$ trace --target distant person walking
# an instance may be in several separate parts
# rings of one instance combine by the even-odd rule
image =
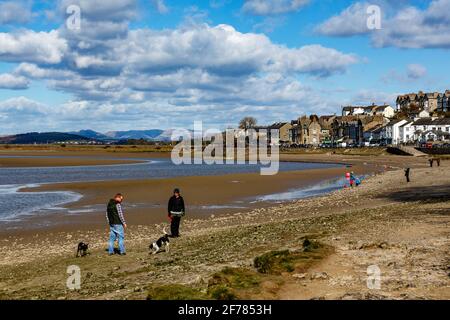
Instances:
[[[353,188],[355,186],[356,180],[354,172],[352,171],[350,175],[350,186]]]
[[[437,165],[439,168],[440,166],[440,158],[438,158],[436,159]]]
[[[185,214],[185,206],[183,197],[180,195],[180,191],[177,187],[173,192],[173,196],[169,199],[168,206],[168,216],[171,222],[171,237],[179,237],[179,228],[181,219]]]
[[[123,215],[122,204],[124,198],[122,194],[118,193],[120,194],[116,194],[114,198],[110,200],[107,206],[107,211],[106,216],[108,223],[110,227],[109,248],[108,249],[109,255],[114,255],[114,241],[118,240],[120,255],[125,255],[126,253],[124,242],[125,230],[127,226]]]
[[[408,184],[410,181],[410,168],[406,168],[408,169],[405,169],[405,176]]]
[[[433,164],[434,160],[432,159],[430,159],[428,160],[431,168],[433,167]]]

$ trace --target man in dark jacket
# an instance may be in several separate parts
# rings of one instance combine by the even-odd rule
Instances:
[[[110,200],[107,206],[106,218],[110,227],[109,250],[108,250],[110,255],[114,255],[114,243],[117,238],[118,242],[121,256],[126,254],[124,243],[124,232],[127,227],[123,214],[122,206],[121,205],[123,201],[124,197],[120,194],[116,194],[114,198]]]
[[[179,237],[179,227],[181,219],[185,214],[185,207],[183,197],[181,197],[179,188],[174,190],[174,195],[169,199],[168,206],[168,216],[171,221],[171,236],[174,237]]]

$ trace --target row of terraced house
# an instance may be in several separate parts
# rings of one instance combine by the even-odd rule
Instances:
[[[279,122],[270,126],[258,127],[257,129],[279,130],[280,144],[293,146],[360,145],[381,145],[438,141],[450,141],[450,89],[442,93],[414,93],[398,96],[396,108],[386,104],[381,105],[353,106],[343,106],[341,115],[305,115],[289,122]]]

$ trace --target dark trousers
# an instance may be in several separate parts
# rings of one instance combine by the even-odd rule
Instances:
[[[408,174],[406,177],[408,184],[410,182],[410,178]]]
[[[181,218],[182,217],[178,217],[174,216],[173,218],[172,216],[171,227],[171,235],[176,237],[179,236],[179,229]]]

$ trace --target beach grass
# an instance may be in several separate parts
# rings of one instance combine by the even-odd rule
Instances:
[[[332,251],[330,246],[324,245],[316,241],[312,241],[304,238],[302,247],[296,250],[270,251],[254,259],[254,268],[232,267],[226,267],[219,271],[212,274],[209,279],[207,284],[207,288],[203,288],[180,284],[153,286],[149,288],[147,299],[154,300],[235,300],[262,298],[271,297],[287,282],[294,272],[298,271],[305,272],[316,263],[325,258]]]
[[[208,296],[203,292],[200,289],[196,289],[185,285],[179,284],[172,284],[170,285],[156,286],[149,289],[148,293],[147,300],[207,300]]]

